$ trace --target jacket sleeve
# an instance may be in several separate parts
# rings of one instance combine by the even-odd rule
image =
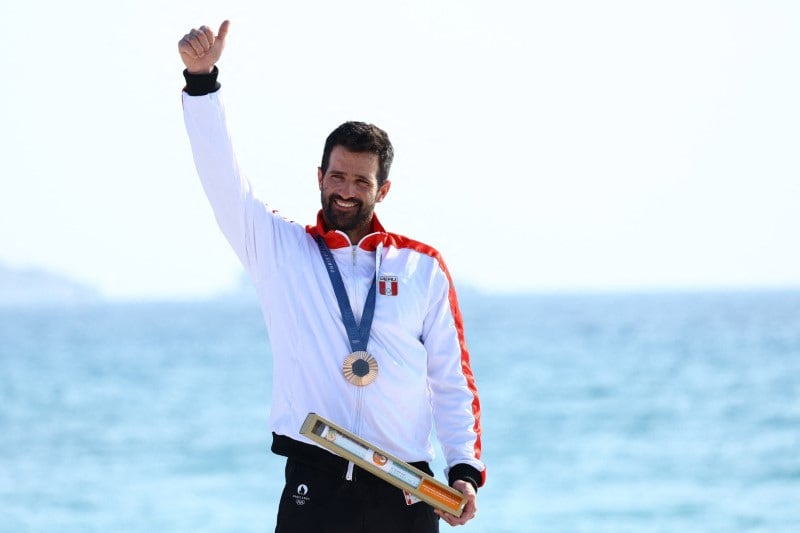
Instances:
[[[424,322],[423,339],[428,355],[428,378],[437,437],[442,445],[448,469],[446,473],[450,484],[457,479],[464,479],[479,487],[485,482],[485,466],[481,459],[481,438],[480,403],[464,335],[463,322],[454,288],[443,260],[439,259],[439,267],[432,280],[432,302]]]
[[[250,183],[240,170],[227,127],[224,107],[218,85],[213,75],[213,92],[202,93],[198,88],[198,81],[187,77],[188,86],[182,93],[184,120],[191,146],[196,168],[206,195],[212,207],[219,227],[248,272],[253,276],[258,258],[257,241],[254,229],[256,218],[263,219],[264,205],[255,197]],[[209,76],[202,76],[201,80],[208,84]]]

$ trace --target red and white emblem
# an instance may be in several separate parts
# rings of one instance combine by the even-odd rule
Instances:
[[[379,276],[379,291],[381,295],[390,296],[396,296],[398,293],[398,280],[397,276]]]

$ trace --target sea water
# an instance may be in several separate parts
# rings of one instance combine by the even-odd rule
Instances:
[[[478,515],[463,532],[672,532],[800,531],[800,291],[706,293],[462,295],[468,345],[483,407],[483,458],[488,466],[488,483],[478,494]],[[270,350],[259,311],[250,299],[192,302],[113,303],[63,307],[0,307],[0,531],[272,531],[283,476],[283,459],[269,453]],[[438,458],[433,467],[440,478],[444,466]]]

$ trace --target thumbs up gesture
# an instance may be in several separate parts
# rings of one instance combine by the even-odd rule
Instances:
[[[206,74],[211,72],[214,66],[221,56],[230,24],[226,19],[220,26],[216,36],[211,29],[204,25],[197,29],[193,29],[180,40],[178,45],[181,58],[189,73],[196,74]]]

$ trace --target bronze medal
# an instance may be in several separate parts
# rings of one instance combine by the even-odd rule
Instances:
[[[357,386],[365,386],[371,383],[376,379],[378,372],[378,364],[375,358],[365,351],[356,351],[347,356],[344,361],[342,369],[344,377],[350,383]]]

